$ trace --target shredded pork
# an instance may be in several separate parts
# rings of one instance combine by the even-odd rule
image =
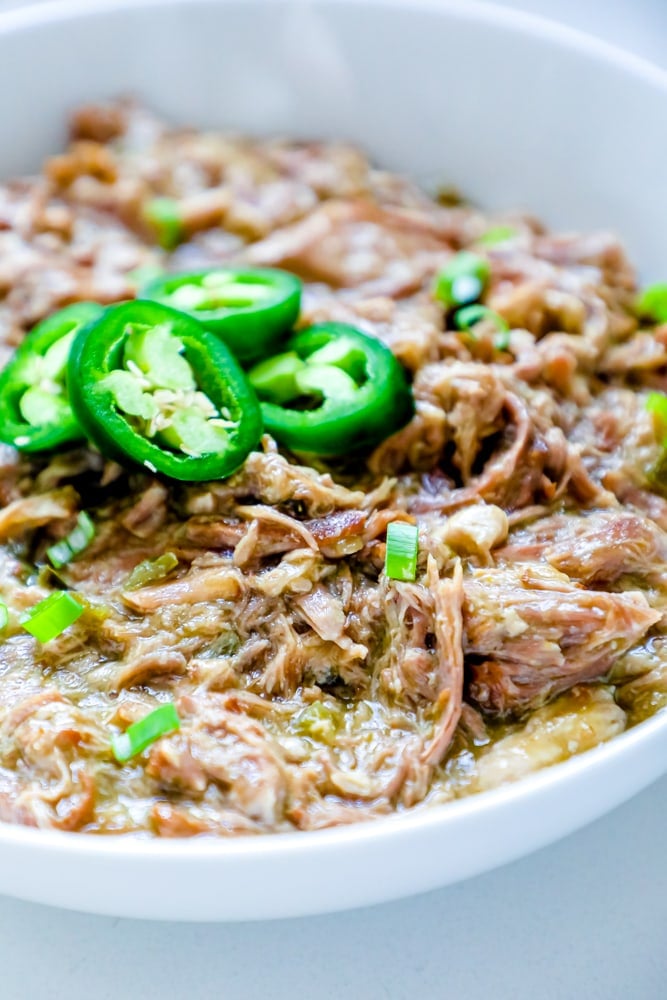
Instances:
[[[63,305],[79,300],[120,301],[137,294],[136,268],[183,270],[241,261],[287,268],[305,280],[302,324],[331,320],[352,323],[386,343],[404,365],[414,385],[415,417],[370,454],[346,456],[331,465],[280,451],[268,436],[230,480],[187,486],[128,471],[85,448],[29,459],[3,447],[0,456],[0,596],[11,612],[0,646],[0,820],[36,826],[102,832],[148,831],[159,836],[231,836],[350,823],[495,787],[608,740],[667,703],[667,522],[662,445],[645,403],[648,390],[667,390],[667,327],[641,328],[633,309],[637,279],[618,242],[607,234],[553,235],[525,216],[492,219],[467,205],[442,205],[405,179],[376,169],[360,151],[340,143],[302,143],[169,128],[139,107],[123,103],[81,109],[73,116],[71,143],[37,175],[0,186],[0,341],[4,360],[32,325]],[[492,277],[484,301],[510,324],[507,346],[497,348],[493,323],[462,337],[430,293],[434,273],[462,248],[472,248],[488,258]],[[20,627],[20,614],[63,585],[85,598],[85,614],[57,639],[41,646]],[[109,739],[167,699],[176,702],[182,727],[122,767],[112,756]],[[387,525],[399,519],[419,526],[418,578],[412,583],[388,580],[383,573]],[[156,247],[143,208],[156,195],[176,199],[187,239],[169,255]],[[70,531],[82,509],[95,521],[95,539],[57,574],[46,568],[45,549]],[[498,222],[514,227],[511,238],[489,246],[476,242]],[[154,580],[131,574],[169,552],[172,560]]]

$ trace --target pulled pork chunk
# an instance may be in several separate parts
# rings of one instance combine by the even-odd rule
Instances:
[[[73,489],[66,487],[63,489],[15,500],[0,510],[0,540],[6,540],[54,522],[69,520],[77,509],[77,496]]]
[[[203,795],[212,782],[227,807],[270,829],[277,824],[283,813],[287,788],[284,765],[279,748],[269,739],[262,726],[245,716],[229,712],[215,695],[209,695],[202,704],[193,697],[180,699],[179,708],[185,717],[181,732],[162,740],[151,751],[146,772],[163,787]]]
[[[157,610],[167,605],[188,605],[219,600],[233,600],[239,597],[243,589],[242,577],[227,561],[221,560],[212,566],[193,566],[188,573],[172,582],[156,586],[144,587],[138,590],[124,593],[124,601],[133,610],[145,613]]]
[[[499,786],[595,746],[667,705],[667,464],[654,391],[667,391],[667,326],[637,315],[635,275],[620,245],[610,234],[551,234],[529,216],[489,217],[465,204],[432,198],[409,179],[377,169],[360,150],[341,142],[307,142],[172,129],[130,101],[75,111],[68,149],[48,160],[40,176],[0,184],[0,362],[5,363],[33,325],[66,303],[131,300],[150,271],[185,272],[228,264],[281,266],[304,279],[299,329],[320,322],[350,324],[389,347],[406,371],[414,399],[413,419],[374,448],[332,458],[292,454],[267,436],[229,479],[181,484],[118,465],[85,444],[54,454],[25,455],[0,445],[0,601],[9,609],[0,642],[0,821],[104,833],[139,831],[166,837],[253,835],[353,823]],[[506,335],[489,316],[465,332],[434,291],[434,276],[462,249],[482,256],[489,270],[479,301],[508,323]],[[71,591],[83,605],[79,619],[51,641],[40,643],[21,626],[25,613],[62,588]],[[176,704],[181,725],[123,764],[112,753],[112,739],[168,701]],[[419,544],[415,579],[386,578],[387,528],[397,520],[417,527]],[[154,198],[170,199],[180,222],[180,243],[162,250],[149,210]],[[49,566],[51,545],[70,536],[85,511],[95,534],[61,566]]]
[[[236,498],[253,498],[267,505],[302,504],[312,518],[337,510],[362,506],[364,499],[363,492],[349,490],[335,483],[330,474],[320,475],[310,467],[294,465],[273,450],[263,452],[252,452],[240,471],[223,484],[208,484],[205,490],[193,489],[188,500],[188,511],[193,514],[213,513],[227,505]]]
[[[99,726],[89,720],[86,713],[75,707],[57,691],[47,689],[20,702],[11,709],[0,710],[0,763],[3,768],[20,769],[24,775],[22,786],[9,781],[4,786],[0,776],[0,814],[3,818],[32,825],[70,830],[80,829],[94,819],[95,780],[82,755],[93,756],[107,746]]]
[[[660,613],[652,610],[642,592],[630,591],[619,594],[581,589],[565,575],[547,566],[519,565],[473,571],[465,582],[464,621],[464,648],[471,659],[470,692],[475,701],[487,711],[501,715],[530,709],[577,683],[603,677],[616,658],[640,640],[661,617]]]
[[[461,714],[463,682],[463,659],[461,609],[463,597],[461,565],[456,563],[452,579],[440,579],[434,558],[429,556],[427,570],[427,584],[395,584],[387,595],[387,648],[379,669],[378,682],[383,689],[400,703],[406,700],[419,708],[424,722],[430,724],[431,733],[420,755],[426,764],[438,764],[448,748]]]
[[[248,259],[256,264],[285,267],[309,281],[325,283],[335,287],[363,287],[364,294],[402,296],[418,290],[423,284],[450,255],[450,248],[431,221],[402,210],[381,208],[368,201],[330,201],[301,221],[286,229],[276,231],[264,241],[255,244],[247,253]]]
[[[667,538],[654,522],[642,515],[628,511],[606,510],[590,512],[584,515],[560,513],[537,521],[532,525],[514,533],[510,544],[496,553],[498,559],[505,562],[527,562],[543,559],[556,569],[577,580],[590,584],[610,584],[625,575],[633,574],[658,581],[665,579],[665,562],[667,558]]]

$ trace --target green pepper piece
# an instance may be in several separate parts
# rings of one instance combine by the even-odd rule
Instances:
[[[337,733],[343,723],[343,711],[338,705],[316,701],[302,709],[291,721],[290,728],[299,735],[306,736],[323,743],[333,744]]]
[[[126,415],[139,417],[145,420],[151,420],[158,415],[158,406],[154,399],[149,393],[144,391],[144,386],[131,371],[113,370],[99,384],[111,392],[114,398],[117,408]]]
[[[42,363],[43,374],[53,380],[60,380],[65,376],[69,353],[78,327],[73,323],[72,327],[68,333],[66,333],[58,339],[48,348],[43,356]]]
[[[105,311],[96,303],[80,302],[65,308],[38,324],[26,337],[0,375],[0,440],[26,452],[35,452],[53,450],[83,439],[84,435],[73,415],[68,396],[67,361],[74,339]]]
[[[292,351],[268,359],[256,365],[249,374],[251,384],[261,398],[277,404],[287,403],[298,396],[299,390],[296,379],[297,374],[305,367],[305,363]]]
[[[219,451],[227,447],[229,438],[226,428],[205,417],[200,410],[192,408],[175,413],[169,427],[159,432],[158,438],[175,449],[190,455],[198,455]]]
[[[128,324],[127,337],[124,352],[125,362],[134,364],[146,377],[149,382],[158,387],[176,390],[194,390],[195,383],[192,371],[188,363],[182,356],[183,346],[171,332],[169,325],[152,327],[138,324]]]
[[[298,390],[305,396],[312,395],[316,397],[320,403],[328,397],[334,397],[341,400],[348,399],[353,400],[358,389],[358,385],[353,378],[341,369],[331,365],[325,365],[311,364],[310,359],[301,371],[297,373],[295,380]]]
[[[335,366],[348,374],[358,384],[362,384],[366,377],[366,356],[363,349],[351,339],[342,336],[330,341],[310,355],[308,361],[310,365],[322,365]]]
[[[300,311],[302,283],[295,275],[276,269],[219,267],[212,269],[180,274],[162,275],[147,283],[141,290],[141,298],[156,301],[188,313],[223,340],[242,363],[250,363],[269,353],[296,322]]]
[[[179,564],[178,557],[172,552],[167,552],[154,559],[147,559],[136,565],[129,575],[125,583],[124,590],[130,590],[139,589],[166,578]]]
[[[262,432],[261,412],[254,393],[227,347],[190,316],[155,302],[137,300],[109,308],[97,324],[74,340],[68,368],[72,407],[84,430],[102,453],[121,462],[133,462],[177,480],[198,481],[224,478],[236,470],[257,444]],[[151,368],[152,347],[158,340],[164,347],[164,357],[188,365],[188,383],[194,388],[175,390],[159,383],[169,380],[174,370],[157,363]],[[154,403],[150,413],[131,413],[142,406],[142,394]],[[137,354],[127,348],[138,329],[142,338]],[[128,388],[127,377],[137,379],[138,395],[134,398]],[[159,331],[154,343],[151,332]],[[174,341],[164,346],[165,337]],[[139,358],[143,369],[132,358]]]
[[[71,410],[68,402],[64,395],[55,395],[51,392],[34,385],[25,391],[19,399],[19,410],[22,417],[31,427],[37,427],[45,425],[64,425],[71,417]]]
[[[326,456],[344,455],[351,451],[375,445],[406,424],[413,414],[414,406],[411,392],[403,369],[389,349],[378,340],[346,324],[326,323],[298,332],[287,344],[288,352],[252,368],[248,377],[260,396],[266,429],[282,444],[295,451]],[[283,391],[288,384],[279,382],[280,403],[270,378],[272,364],[278,369],[293,354],[304,363],[294,374],[294,389],[290,400]],[[315,396],[315,405],[304,409],[304,396]],[[355,371],[356,379],[346,370],[346,366]],[[330,364],[320,364],[322,358],[329,358]]]

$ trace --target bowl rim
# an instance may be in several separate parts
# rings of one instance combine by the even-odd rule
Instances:
[[[551,794],[582,775],[605,771],[631,754],[667,735],[667,710],[662,710],[634,727],[585,752],[504,785],[445,803],[422,803],[406,811],[346,825],[317,830],[228,837],[200,836],[185,838],[159,838],[146,833],[75,833],[0,822],[0,846],[44,848],[62,857],[72,855],[109,858],[134,856],[139,860],[162,864],[165,859],[209,861],[255,857],[283,859],[312,853],[327,855],[332,847],[401,839],[433,828],[460,825],[480,814],[490,816],[540,793]],[[536,39],[542,43],[576,51],[638,78],[667,93],[667,70],[616,45],[546,17],[477,0],[309,0],[312,6],[407,10],[431,13],[472,23],[479,22]],[[17,32],[124,11],[137,12],[154,7],[175,7],[258,6],[291,9],[295,0],[94,0],[36,0],[20,7],[0,10],[0,39]],[[660,771],[667,771],[667,757]]]
[[[463,21],[483,22],[521,34],[538,38],[542,42],[575,49],[603,62],[612,63],[662,88],[667,88],[667,66],[662,68],[647,58],[589,33],[546,16],[484,0],[307,0],[314,7],[342,7],[400,9],[446,15]],[[93,0],[29,0],[25,4],[0,10],[0,36],[16,30],[38,27],[48,24],[96,17],[116,11],[136,11],[158,7],[200,6],[205,7],[228,6],[247,7],[251,5],[290,9],[300,0]]]

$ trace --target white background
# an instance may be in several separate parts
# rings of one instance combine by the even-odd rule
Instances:
[[[368,910],[305,920],[243,925],[183,925],[125,921],[71,914],[0,898],[0,1000],[186,1000],[450,1000],[663,1000],[667,995],[667,785],[665,779],[606,818],[557,845],[503,869],[429,895]],[[506,5],[550,15],[667,64],[667,0],[505,0]]]

